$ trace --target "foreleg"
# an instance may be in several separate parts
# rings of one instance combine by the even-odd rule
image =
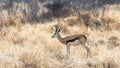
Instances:
[[[66,56],[69,57],[70,53],[70,46],[71,45],[67,44],[67,52]]]

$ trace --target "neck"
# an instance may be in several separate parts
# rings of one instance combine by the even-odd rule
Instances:
[[[57,35],[58,40],[62,43],[64,44],[65,43],[63,38],[61,37],[59,33]]]

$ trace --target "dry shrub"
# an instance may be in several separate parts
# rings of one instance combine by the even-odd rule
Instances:
[[[0,26],[3,27],[8,27],[12,26],[18,28],[20,31],[22,24],[21,19],[17,17],[12,18],[11,16],[10,18],[7,19],[9,20],[1,20]]]
[[[114,18],[107,17],[103,17],[102,16],[101,21],[103,25],[105,30],[113,30],[117,29],[118,25],[119,25],[118,20],[117,20]]]
[[[103,40],[98,40],[98,44],[103,45],[105,45],[105,41]]]
[[[116,64],[118,63],[113,62],[109,62],[105,63],[107,62],[101,62],[103,63],[99,63],[93,66],[96,68],[118,68],[120,67]]]
[[[109,41],[117,41],[118,39],[119,38],[115,36],[111,36],[109,39]]]
[[[104,62],[102,62],[103,67],[106,68],[119,68],[119,63],[118,63],[112,58],[108,57],[105,61],[104,59]]]
[[[115,60],[108,57],[109,58],[107,58],[104,60],[103,61],[95,60],[88,61],[86,64],[88,67],[89,68],[119,68],[119,63],[115,61]],[[108,59],[109,59],[109,60],[108,61]]]
[[[108,39],[108,43],[107,48],[110,49],[114,49],[116,47],[120,46],[118,37],[116,36],[112,36]]]
[[[91,15],[88,11],[81,11],[80,14],[80,18],[82,18],[84,20],[85,26],[90,27],[88,26],[92,26],[91,25],[90,19],[91,21],[91,17],[92,13]]]
[[[102,26],[101,21],[95,16],[93,12],[89,11],[87,11],[83,10],[85,11],[80,11],[80,13],[78,17],[78,19],[80,22],[78,23],[83,23],[79,25],[85,25],[85,27],[88,27],[93,30],[99,30]]]
[[[68,21],[68,25],[70,26],[77,25],[81,22],[80,21],[79,19],[73,20],[75,19],[72,19]]]

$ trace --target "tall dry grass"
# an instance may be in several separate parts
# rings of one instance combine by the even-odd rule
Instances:
[[[91,49],[91,58],[87,58],[85,49],[81,46],[75,46],[77,47],[71,46],[71,55],[70,59],[66,59],[65,55],[66,53],[66,46],[62,44],[56,39],[52,39],[51,36],[52,35],[54,31],[52,25],[54,25],[54,23],[49,23],[51,24],[36,24],[34,25],[26,24],[21,27],[21,30],[17,29],[17,28],[12,26],[8,28],[3,28],[3,30],[1,34],[0,49],[1,54],[0,57],[0,62],[1,68],[6,68],[4,67],[11,68],[49,68],[53,67],[62,68],[70,68],[68,67],[76,68],[80,68],[78,67],[84,68],[82,67],[88,68],[90,67],[95,68],[93,67],[100,68],[110,68],[108,67],[115,68],[119,68],[120,58],[120,45],[119,41],[120,37],[119,35],[120,33],[118,31],[102,32],[102,33],[98,31],[91,31],[87,34],[86,34],[88,38],[88,44]],[[74,34],[83,32],[85,31],[80,29],[83,27],[74,26],[75,28],[74,30],[72,26],[65,30],[71,33],[70,34],[68,33],[64,34],[64,32],[61,32],[62,36],[63,37]],[[79,29],[79,32],[76,32],[78,31]],[[76,29],[77,29],[76,31],[75,30]]]
[[[12,12],[9,14],[8,10],[4,9],[3,11],[2,9],[0,14],[2,15],[0,22],[1,21],[0,26],[1,24],[0,31],[0,68],[120,68],[120,21],[120,17],[119,15],[120,13],[118,8],[120,8],[119,5],[111,5],[113,6],[109,6],[108,5],[109,9],[106,9],[103,13],[103,9],[101,7],[98,11],[97,15],[94,13],[90,11],[82,10],[77,14],[64,18],[54,18],[52,21],[46,20],[44,24],[39,23],[35,22],[32,21],[32,23],[26,20],[30,19],[29,18],[23,14],[21,10],[17,9],[14,9],[16,13]],[[66,58],[66,46],[62,44],[56,39],[52,39],[51,37],[54,32],[54,30],[53,25],[58,23],[63,26],[61,27],[63,28],[61,32],[60,33],[62,37],[80,33],[86,35],[88,39],[88,45],[91,49],[91,53],[90,58],[86,58],[86,50],[81,45],[79,46],[71,46],[71,55],[69,59]],[[14,3],[15,5],[19,5],[21,8],[22,9],[28,10],[27,14],[28,13],[30,12],[28,4],[25,4],[24,2],[19,4]],[[22,8],[21,6],[25,5]],[[33,18],[30,18],[31,21],[32,19]]]

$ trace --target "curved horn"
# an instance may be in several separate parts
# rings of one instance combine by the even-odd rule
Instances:
[[[61,29],[61,26],[58,24],[57,24],[53,26],[57,29]]]

